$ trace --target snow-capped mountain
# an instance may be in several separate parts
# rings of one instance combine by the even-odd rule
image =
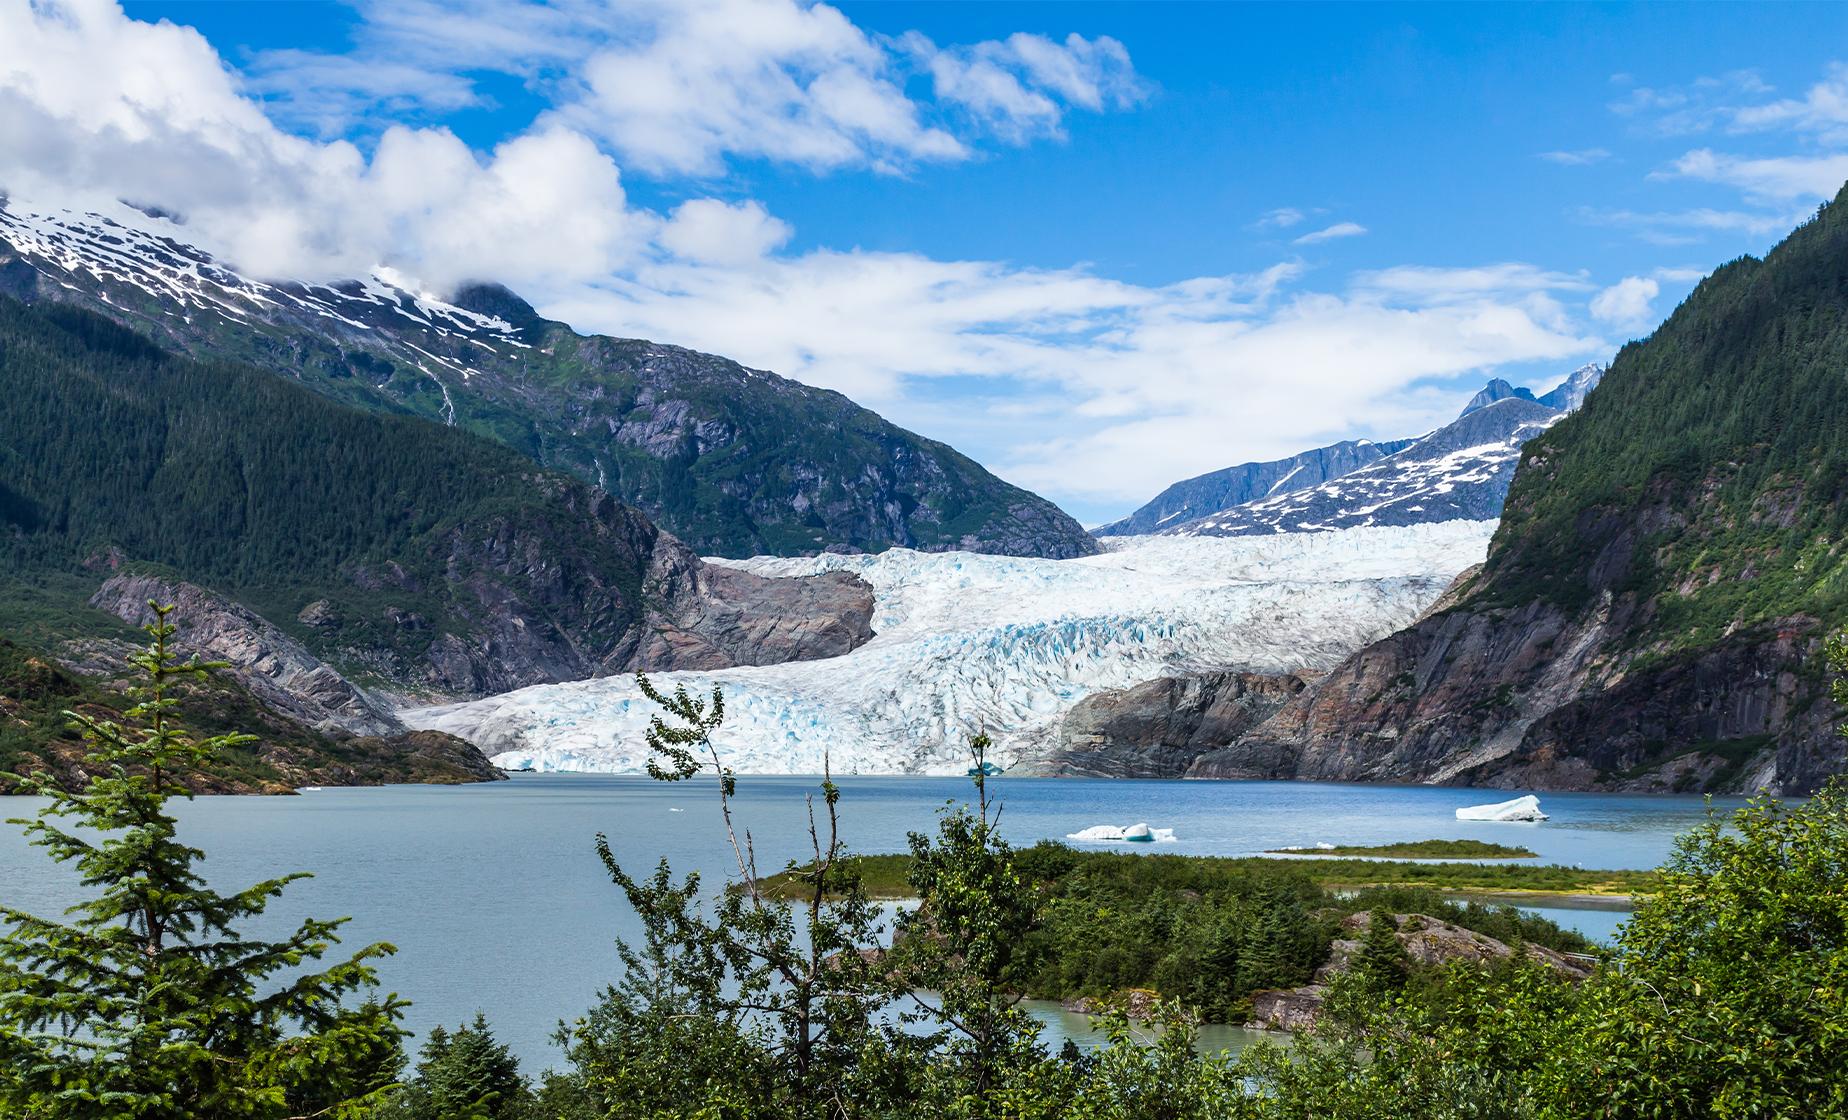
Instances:
[[[1103,555],[1063,561],[892,550],[880,555],[736,561],[755,574],[781,576],[843,569],[863,577],[875,588],[874,640],[844,656],[816,662],[660,675],[658,685],[725,689],[727,721],[718,738],[730,764],[741,771],[814,773],[827,758],[837,773],[961,772],[966,735],[983,729],[996,738],[1004,758],[1043,746],[1066,711],[1086,695],[1192,669],[1235,667],[1276,672],[1324,666],[1415,619],[1460,571],[1483,558],[1493,522],[1455,522],[1242,539],[1118,538]],[[400,713],[410,726],[451,731],[476,743],[502,766],[565,770],[635,771],[647,761],[642,733],[653,710],[628,676],[537,686],[478,701]]]
[[[1367,525],[1404,525],[1462,519],[1498,518],[1524,442],[1582,403],[1607,367],[1595,362],[1576,369],[1560,385],[1542,396],[1498,378],[1490,382],[1466,404],[1456,421],[1422,437],[1376,444],[1353,440],[1274,462],[1246,464],[1176,483],[1127,518],[1094,531],[1100,536],[1136,532],[1191,536],[1320,531]]]
[[[1242,464],[1175,483],[1128,517],[1095,530],[1097,536],[1125,536],[1154,533],[1245,502],[1309,488],[1358,469],[1411,445],[1415,440],[1376,442],[1363,439],[1346,441],[1278,460]]]
[[[1608,368],[1607,363],[1589,363],[1573,371],[1560,385],[1537,398],[1541,404],[1568,412],[1574,411],[1582,405],[1587,395],[1599,382]]]
[[[1400,526],[1459,519],[1498,519],[1523,444],[1565,415],[1529,399],[1510,396],[1471,411],[1406,448],[1372,464],[1309,489],[1281,494],[1241,505],[1165,530],[1168,534],[1184,536],[1233,536],[1255,534],[1316,532],[1360,526]]]
[[[1520,399],[1530,401],[1538,401],[1532,390],[1525,387],[1516,387],[1504,379],[1497,378],[1492,380],[1467,403],[1459,416],[1465,416],[1472,412],[1504,399]]]
[[[1043,498],[1004,482],[953,449],[899,428],[842,396],[717,356],[648,341],[579,334],[495,284],[472,284],[438,298],[389,269],[338,283],[269,282],[238,271],[187,241],[187,226],[121,205],[103,215],[0,198],[0,293],[33,304],[65,303],[103,314],[179,352],[264,368],[350,406],[393,414],[415,414],[499,440],[544,465],[575,475],[632,505],[699,551],[741,556],[900,546],[1060,557],[1094,553],[1098,546],[1077,522]]]

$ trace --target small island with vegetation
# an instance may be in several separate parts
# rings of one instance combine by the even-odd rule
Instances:
[[[1375,845],[1342,845],[1307,847],[1289,847],[1266,850],[1268,855],[1402,859],[1455,859],[1464,860],[1537,858],[1537,853],[1527,848],[1471,839],[1431,839]]]

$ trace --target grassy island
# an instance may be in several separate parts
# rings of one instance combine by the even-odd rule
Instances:
[[[1392,859],[1522,859],[1537,858],[1537,853],[1527,848],[1469,839],[1433,839],[1421,841],[1397,842],[1371,846],[1341,845],[1327,847],[1270,849],[1267,854],[1294,856],[1387,858]]]
[[[1048,853],[1043,862],[1066,871],[1076,869],[1126,882],[1175,882],[1236,877],[1283,880],[1302,879],[1319,888],[1349,889],[1415,887],[1447,892],[1509,896],[1591,896],[1621,898],[1654,890],[1656,871],[1585,869],[1554,865],[1490,865],[1470,863],[1425,863],[1375,858],[1356,858],[1346,851],[1320,852],[1324,859],[1293,861],[1259,857],[1224,857],[1080,851],[1049,840],[1024,851]],[[907,878],[912,857],[903,853],[854,857],[866,893],[874,899],[901,900],[915,896]],[[766,877],[762,887],[771,897],[796,897],[803,869]]]

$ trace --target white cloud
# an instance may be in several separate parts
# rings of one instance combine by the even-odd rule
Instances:
[[[1660,292],[1660,286],[1655,279],[1631,276],[1598,292],[1590,302],[1589,309],[1595,319],[1624,329],[1634,329],[1648,326],[1654,318],[1652,302]]]
[[[1538,153],[1538,158],[1554,163],[1566,166],[1582,166],[1602,162],[1612,155],[1607,149],[1595,147],[1575,150],[1557,150]]]
[[[1268,228],[1285,229],[1299,224],[1308,217],[1302,210],[1292,207],[1283,207],[1268,211],[1254,224],[1258,229]]]
[[[788,241],[794,232],[788,224],[770,215],[762,204],[753,200],[738,204],[729,204],[713,199],[695,199],[679,205],[659,235],[660,244],[678,257],[703,264],[741,264],[759,260]]]
[[[1704,148],[1690,151],[1674,162],[1671,171],[1658,172],[1659,175],[1689,178],[1736,187],[1752,198],[1779,201],[1801,198],[1832,199],[1848,179],[1848,153],[1808,156],[1745,158],[1722,154]]]
[[[187,215],[185,235],[255,271],[323,280],[386,264],[436,290],[465,279],[499,279],[577,327],[691,345],[845,392],[952,442],[979,431],[988,463],[1056,497],[1135,502],[1179,477],[1357,432],[1393,436],[1426,427],[1455,404],[1429,388],[1432,379],[1484,375],[1508,363],[1575,360],[1608,348],[1561,297],[1593,288],[1586,278],[1511,262],[1470,269],[1402,268],[1363,273],[1320,292],[1304,287],[1305,266],[1290,260],[1251,274],[1199,277],[1167,285],[1126,284],[1082,269],[1027,269],[989,260],[941,261],[910,253],[786,249],[792,230],[757,202],[687,198],[666,215],[632,203],[606,133],[574,127],[566,111],[482,154],[441,128],[386,127],[370,157],[350,142],[311,140],[279,130],[202,37],[182,27],[138,22],[95,0],[54,8],[0,0],[0,185],[27,199],[71,206],[126,197]],[[766,111],[783,153],[807,146],[853,158],[896,158],[926,125],[887,100],[859,32],[810,7],[790,21],[786,6],[765,3],[744,12],[761,23],[716,29],[691,63],[621,46],[615,65],[665,68],[665,82],[628,91],[632,121],[693,121],[706,130],[688,146],[629,138],[669,162],[701,166],[738,142],[733,131]],[[489,15],[450,28],[451,40],[405,38],[405,62],[445,49],[463,61],[502,43],[539,72],[567,48],[554,22],[527,27]],[[1017,48],[1018,80],[1084,107],[1084,66],[1067,73]],[[695,73],[768,85],[769,108],[726,95],[688,109]],[[792,76],[759,66],[763,57],[802,58],[830,35],[843,54]],[[951,411],[939,386],[958,385]],[[405,16],[418,35],[440,33]]]
[[[1095,111],[1129,107],[1146,97],[1145,84],[1136,76],[1124,45],[1106,36],[1091,41],[1072,33],[1060,44],[1042,36],[1020,33],[967,47],[939,48],[915,31],[902,39],[907,52],[929,69],[938,101],[958,104],[997,135],[1018,144],[1036,136],[1063,137],[1062,123],[1068,104]]]
[[[1333,240],[1365,235],[1368,231],[1364,225],[1350,221],[1343,221],[1298,237],[1292,243],[1298,245],[1307,245],[1321,243]]]
[[[1107,37],[1054,39],[1018,33],[999,40],[939,47],[915,32],[890,39],[869,35],[832,6],[787,0],[626,0],[622,4],[406,0],[365,0],[355,53],[338,57],[297,51],[266,52],[255,61],[256,88],[293,122],[331,134],[360,119],[366,110],[439,112],[475,99],[470,74],[512,73],[554,95],[553,121],[595,137],[632,171],[658,175],[718,175],[728,158],[767,159],[822,171],[860,166],[890,172],[970,157],[979,134],[1014,143],[1063,135],[1063,121],[1072,109],[1100,112],[1131,107],[1147,94],[1123,44]],[[905,84],[917,71],[931,76],[935,100],[913,96]]]
[[[1583,207],[1578,213],[1581,219],[1594,224],[1631,227],[1658,239],[1664,244],[1687,244],[1699,239],[1694,237],[1676,238],[1671,234],[1663,235],[1664,230],[1681,230],[1734,233],[1759,237],[1786,232],[1802,220],[1808,212],[1807,208],[1777,212],[1755,212],[1700,207],[1673,211],[1601,210]]]
[[[1811,87],[1802,99],[1784,99],[1762,104],[1743,106],[1734,110],[1732,119],[1733,131],[1754,131],[1785,128],[1816,134],[1828,141],[1838,143],[1848,140],[1848,65],[1837,62],[1831,65],[1825,78]]]

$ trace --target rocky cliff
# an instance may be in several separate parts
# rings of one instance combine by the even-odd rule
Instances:
[[[472,285],[443,301],[376,276],[334,284],[266,281],[243,275],[189,243],[185,227],[127,210],[110,217],[0,201],[0,290],[31,303],[65,303],[96,311],[194,357],[228,359],[279,373],[329,398],[372,411],[420,416],[500,441],[539,463],[592,483],[637,508],[703,555],[812,554],[830,550],[876,551],[895,546],[1061,558],[1094,553],[1097,545],[1074,520],[1045,499],[1002,481],[954,449],[899,428],[841,395],[697,351],[642,340],[580,335],[497,285]]]
[[[1270,674],[1243,672],[1221,672],[1156,679],[1130,688],[1096,693],[1079,702],[1059,725],[1056,748],[1045,758],[1015,770],[1048,775],[1132,778],[1167,778],[1185,776],[1197,758],[1242,736],[1306,687],[1314,673]]]
[[[199,769],[180,776],[182,783],[197,793],[286,793],[305,785],[371,785],[402,782],[455,783],[499,780],[506,777],[473,746],[448,734],[398,729],[388,734],[350,735],[336,726],[324,732],[307,726],[291,699],[268,687],[261,695],[245,684],[247,671],[173,683],[169,694],[178,704],[172,715],[184,727],[202,736],[234,731],[255,736],[253,741],[222,751]],[[90,779],[84,741],[71,729],[67,711],[98,720],[134,724],[125,713],[137,699],[127,688],[140,681],[125,665],[136,644],[117,639],[66,642],[56,658],[0,638],[0,773],[46,774],[66,789],[78,789]],[[271,666],[279,658],[273,650],[255,663]],[[0,793],[11,792],[12,783],[0,777]],[[294,651],[283,651],[280,660],[294,660]],[[253,649],[247,640],[234,648]]]

